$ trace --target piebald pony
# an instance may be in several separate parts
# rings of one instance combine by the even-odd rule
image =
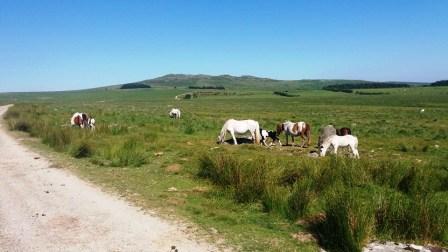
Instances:
[[[304,122],[296,122],[286,121],[286,122],[278,124],[277,127],[277,132],[276,130],[278,137],[283,131],[285,132],[286,140],[286,145],[288,145],[288,136],[291,136],[292,140],[293,144],[294,142],[294,137],[300,136],[302,138],[302,142],[301,147],[305,147],[305,142],[308,147],[311,143],[311,128],[309,124]]]

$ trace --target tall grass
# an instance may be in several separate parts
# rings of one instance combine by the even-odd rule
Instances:
[[[209,179],[215,184],[223,189],[232,191],[234,200],[239,203],[259,201],[268,212],[280,215],[292,221],[305,217],[313,219],[317,214],[325,216],[316,223],[310,223],[309,229],[319,237],[322,245],[332,251],[360,251],[367,241],[375,237],[385,237],[391,239],[432,241],[446,243],[448,226],[448,207],[446,181],[448,171],[443,167],[431,165],[416,166],[406,162],[385,161],[369,162],[339,158],[331,158],[317,161],[303,159],[300,166],[280,160],[267,161],[263,158],[248,161],[225,152],[213,154],[207,152],[201,158],[198,173],[200,177]]]

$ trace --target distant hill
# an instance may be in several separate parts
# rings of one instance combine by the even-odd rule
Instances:
[[[278,80],[269,78],[265,78],[247,75],[240,76],[224,75],[216,75],[218,76],[199,74],[195,75],[185,74],[169,74],[157,78],[144,80],[130,83],[134,85],[138,84],[145,85],[152,87],[164,87],[198,89],[202,89],[205,87],[211,87],[215,89],[218,87],[221,89],[255,89],[253,88],[277,91],[281,91],[290,89],[322,89],[327,86],[356,84],[357,85],[370,84],[373,82],[360,80],[345,80],[341,79],[331,80],[309,80],[305,79],[301,80]],[[423,85],[428,83],[391,82],[383,82],[388,83],[411,85]],[[100,89],[113,89],[122,88],[124,85],[116,85],[112,86],[104,87]]]

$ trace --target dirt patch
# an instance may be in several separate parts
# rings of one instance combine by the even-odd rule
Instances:
[[[182,169],[182,165],[178,164],[172,164],[168,166],[165,169],[166,172],[171,173],[178,174]]]

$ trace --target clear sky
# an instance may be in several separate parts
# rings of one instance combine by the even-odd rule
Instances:
[[[384,81],[432,81],[448,78],[448,0],[353,0],[271,1],[203,0],[158,1],[112,0],[103,1],[35,0],[0,0],[0,91],[24,91],[77,89],[142,80],[170,73],[251,75],[284,79],[360,79]]]

